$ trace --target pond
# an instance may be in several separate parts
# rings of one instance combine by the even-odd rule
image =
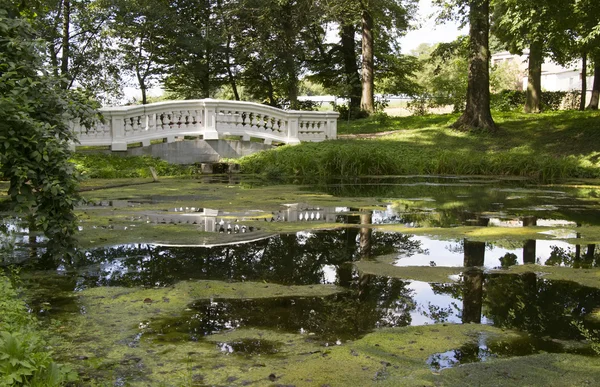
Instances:
[[[581,182],[538,187],[525,180],[423,176],[355,179],[315,185],[270,185],[255,179],[234,176],[197,180],[168,180],[146,185],[87,191],[88,203],[79,209],[81,253],[70,261],[45,255],[45,239],[29,232],[21,221],[6,214],[2,231],[2,265],[20,265],[25,299],[54,339],[52,345],[57,358],[78,370],[81,385],[123,386],[170,385],[342,385],[355,384],[422,385],[507,384],[547,385],[560,380],[577,385],[599,378],[600,317],[600,187]]]

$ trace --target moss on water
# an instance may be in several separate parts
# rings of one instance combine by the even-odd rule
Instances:
[[[566,354],[553,354],[546,353],[515,358],[490,360],[491,362],[467,364],[460,367],[444,370],[438,375],[431,375],[430,379],[438,386],[463,386],[467,385],[490,386],[589,386],[596,385],[600,377],[600,363],[598,359],[585,356]]]
[[[395,256],[383,256],[370,261],[364,260],[353,263],[361,273],[407,280],[412,280],[433,283],[451,283],[456,282],[450,276],[461,274],[465,269],[462,267],[449,267],[437,266],[433,267],[425,266],[395,266],[392,264],[395,260]],[[497,269],[488,271],[488,273],[499,274],[513,274],[536,273],[539,277],[552,280],[569,281],[578,283],[584,286],[595,288],[600,288],[600,268],[575,268],[555,266],[546,266],[540,265],[527,264],[510,266],[508,269]]]
[[[514,241],[537,240],[562,240],[574,244],[593,244],[600,243],[600,227],[596,226],[572,227],[542,227],[538,226],[532,227],[487,227],[463,226],[448,228],[426,227],[417,228],[400,225],[379,225],[374,228],[381,231],[402,233],[405,234],[429,236],[435,239],[452,240],[466,238],[472,241],[490,242],[506,240]],[[566,238],[561,236],[578,233],[579,238]]]
[[[600,268],[585,269],[551,266],[546,266],[528,264],[524,265],[516,265],[504,270],[493,270],[492,273],[509,274],[535,273],[540,277],[555,280],[569,281],[576,282],[582,285],[595,288],[600,288]]]

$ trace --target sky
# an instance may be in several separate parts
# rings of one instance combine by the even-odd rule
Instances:
[[[459,29],[458,23],[452,22],[447,22],[442,25],[436,25],[434,13],[436,12],[436,7],[432,4],[431,0],[419,0],[419,5],[416,23],[418,23],[419,28],[408,32],[401,40],[401,49],[403,54],[410,54],[412,50],[416,49],[421,43],[431,43],[450,42],[460,35],[464,35],[468,34],[468,28]]]

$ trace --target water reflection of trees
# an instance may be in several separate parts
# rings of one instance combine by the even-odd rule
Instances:
[[[162,286],[186,279],[209,279],[239,281],[264,281],[285,284],[301,285],[323,283],[326,279],[335,277],[336,283],[343,286],[348,282],[348,275],[341,266],[345,262],[355,261],[366,255],[381,255],[399,251],[413,252],[420,249],[421,243],[410,236],[394,233],[373,232],[369,229],[347,228],[346,229],[309,233],[284,234],[255,242],[226,246],[208,247],[164,247],[144,244],[136,245],[127,245],[91,250],[79,264],[79,272],[85,286]]]
[[[548,219],[563,219],[581,224],[598,225],[600,218],[600,209],[591,208],[578,190],[563,188],[564,192],[547,190],[529,186],[527,182],[501,182],[482,179],[479,184],[472,182],[462,182],[457,178],[416,177],[408,179],[387,179],[383,178],[363,179],[347,183],[343,181],[332,184],[317,186],[316,189],[340,197],[405,198],[396,201],[396,208],[405,222],[418,222],[431,227],[447,227],[459,224],[469,224],[464,222],[471,215],[500,210],[511,216],[536,216],[541,205],[553,207],[551,211],[545,208],[543,214]],[[430,199],[424,204],[414,199]],[[565,198],[569,198],[569,205],[565,206]]]
[[[545,262],[545,265],[556,266],[564,266],[576,268],[589,268],[600,267],[600,252],[596,250],[596,244],[588,244],[585,248],[585,253],[582,254],[580,245],[576,245],[575,250],[567,249],[557,246],[551,246],[552,251],[549,257]]]
[[[190,306],[191,311],[183,316],[158,321],[153,324],[154,330],[168,338],[175,332],[183,335],[186,339],[197,340],[204,336],[233,328],[252,327],[263,329],[274,329],[287,332],[303,332],[315,335],[317,339],[329,341],[355,339],[379,327],[408,326],[411,322],[410,312],[416,307],[412,299],[412,291],[407,286],[408,282],[380,277],[354,275],[348,291],[344,293],[322,298],[296,298],[292,297],[252,300],[217,300],[197,302]]]
[[[541,337],[546,336],[562,339],[582,339],[580,331],[572,322],[577,321],[589,327],[594,323],[584,317],[600,306],[600,290],[582,286],[576,283],[565,281],[555,281],[538,278],[535,273],[515,274],[486,274],[481,270],[485,257],[485,243],[464,240],[464,271],[458,284],[431,284],[435,294],[447,294],[458,300],[462,300],[461,316],[464,323],[471,322],[481,323],[481,317],[485,317],[496,326],[528,332],[530,335]],[[590,256],[595,249],[590,249]]]

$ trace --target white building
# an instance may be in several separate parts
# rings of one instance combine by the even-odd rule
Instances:
[[[564,67],[553,62],[547,57],[542,65],[541,86],[543,91],[580,91],[582,75],[581,73],[582,65],[581,59],[572,63],[569,67]],[[491,60],[491,65],[498,65],[505,62],[510,63],[515,63],[521,70],[523,90],[526,90],[528,79],[527,73],[528,63],[528,52],[527,50],[521,55],[516,55],[512,54],[507,51],[499,52],[492,55]],[[593,83],[593,76],[587,76],[588,102],[591,95],[591,90]]]

